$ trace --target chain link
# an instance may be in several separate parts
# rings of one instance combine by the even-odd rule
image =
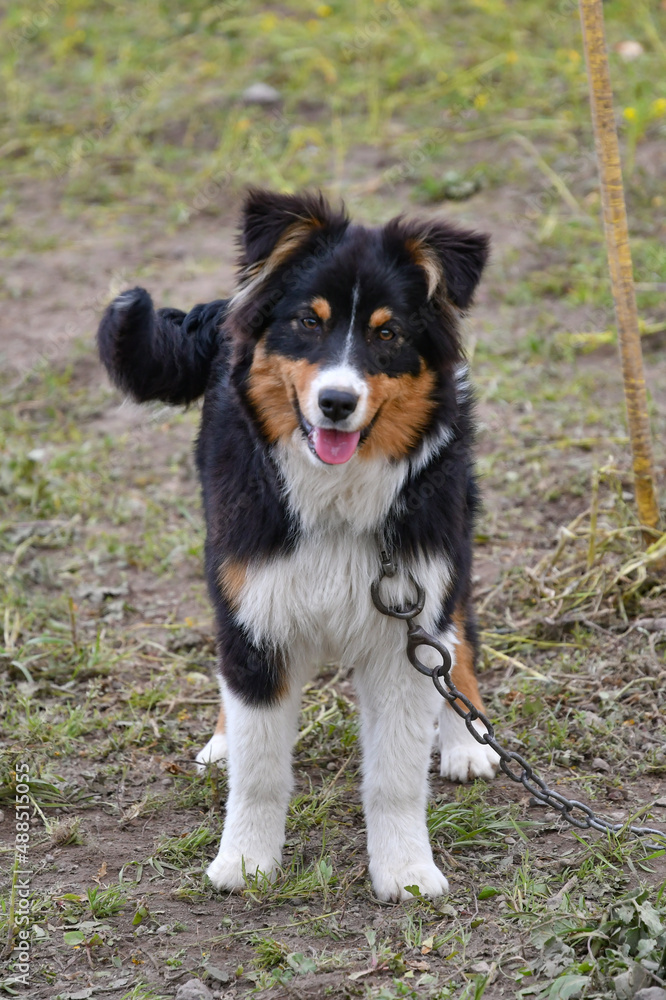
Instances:
[[[407,655],[410,662],[419,672],[431,678],[438,692],[464,721],[469,732],[479,744],[490,746],[500,759],[500,768],[511,780],[522,785],[539,804],[553,808],[571,825],[578,828],[617,833],[626,830],[637,836],[653,835],[665,840],[666,833],[654,828],[614,823],[597,816],[589,806],[575,799],[570,799],[550,788],[534,771],[530,764],[519,753],[505,750],[496,739],[494,727],[486,715],[476,708],[466,695],[457,689],[451,677],[451,657],[447,648],[414,620],[422,612],[425,602],[425,591],[410,573],[409,578],[416,591],[416,601],[403,605],[386,605],[380,595],[380,585],[385,578],[396,576],[397,566],[392,553],[381,547],[381,573],[371,586],[372,599],[378,611],[387,616],[406,621],[407,628]],[[432,648],[442,657],[442,663],[430,669],[418,657],[417,650],[422,646]],[[474,724],[478,720],[486,729],[486,733],[480,732]],[[650,845],[661,850],[663,844]],[[517,765],[520,770],[515,770],[511,765]]]

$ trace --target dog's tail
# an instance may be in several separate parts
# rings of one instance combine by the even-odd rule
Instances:
[[[168,308],[155,311],[150,295],[144,289],[136,288],[120,294],[107,308],[100,323],[97,336],[100,356],[113,382],[139,402],[159,400],[175,405],[190,403],[204,392],[212,364],[219,347],[219,329],[226,313],[227,300],[219,300],[195,307],[188,313]]]

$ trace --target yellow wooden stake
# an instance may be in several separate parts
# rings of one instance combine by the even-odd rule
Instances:
[[[598,162],[607,252],[617,321],[629,434],[632,451],[636,504],[641,525],[648,530],[643,533],[646,543],[653,542],[659,526],[659,509],[656,490],[650,428],[630,248],[617,133],[615,124],[612,93],[604,29],[602,0],[580,0],[583,41],[587,65],[595,143]]]

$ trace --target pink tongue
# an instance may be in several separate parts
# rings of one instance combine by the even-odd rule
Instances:
[[[316,453],[321,460],[328,464],[342,464],[347,462],[355,452],[360,439],[360,431],[346,432],[332,429],[314,428],[310,435]]]

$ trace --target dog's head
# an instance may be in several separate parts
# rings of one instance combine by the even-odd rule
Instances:
[[[244,388],[269,441],[299,438],[316,463],[339,464],[381,454],[394,460],[409,454],[428,428],[445,391],[451,391],[453,369],[462,357],[457,320],[470,303],[488,255],[488,237],[438,221],[418,222],[396,218],[381,228],[371,229],[351,224],[344,213],[333,210],[321,196],[288,196],[252,190],[247,198],[241,235],[240,286],[230,305],[229,330],[253,354]]]

